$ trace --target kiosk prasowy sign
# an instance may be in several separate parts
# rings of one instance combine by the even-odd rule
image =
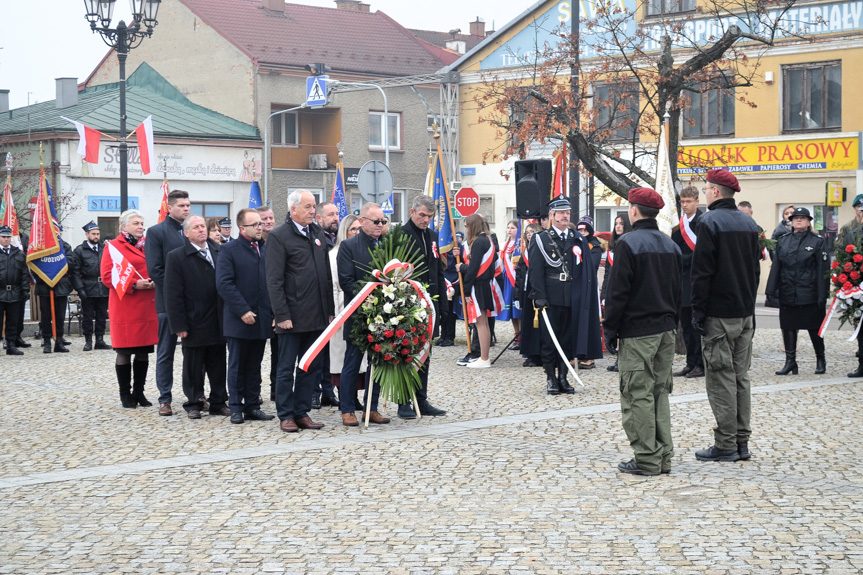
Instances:
[[[454,197],[455,210],[463,217],[470,216],[478,211],[480,203],[479,196],[473,188],[468,187],[464,187],[457,191]]]

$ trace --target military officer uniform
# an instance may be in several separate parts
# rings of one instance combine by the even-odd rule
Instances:
[[[104,340],[108,314],[108,289],[101,280],[101,259],[104,248],[104,242],[91,243],[87,238],[71,254],[72,283],[81,300],[81,331],[85,338],[84,351],[89,351],[93,349],[94,322],[95,322],[95,349],[108,350],[112,348]],[[82,228],[87,233],[99,229],[98,225],[91,221]]]
[[[679,316],[682,258],[680,248],[659,230],[655,217],[656,211],[663,207],[664,201],[657,192],[649,188],[636,188],[629,191],[629,214],[634,230],[619,237],[615,245],[614,262],[607,290],[604,325],[608,350],[613,351],[620,339],[619,371],[622,423],[634,452],[634,459],[617,466],[621,472],[639,475],[656,475],[669,472],[673,453],[670,425],[669,393],[672,387],[672,367],[675,349],[675,333]]]
[[[26,266],[26,256],[20,249],[11,244],[12,230],[7,226],[1,226],[0,231],[0,237],[9,238],[0,243],[0,325],[5,325],[6,355],[23,355],[17,344],[22,326],[19,321],[21,307],[29,294],[29,276]]]

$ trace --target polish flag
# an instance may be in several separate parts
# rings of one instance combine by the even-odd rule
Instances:
[[[138,143],[141,167],[144,175],[150,174],[151,169],[151,162],[155,160],[153,137],[152,116],[148,116],[135,130],[136,136]]]
[[[62,119],[74,124],[78,132],[80,141],[77,151],[83,158],[87,162],[93,164],[98,164],[99,158],[99,146],[101,135],[99,131],[88,127],[79,122],[61,116]]]
[[[130,281],[133,273],[137,273],[133,266],[111,242],[107,242],[112,263],[112,268],[111,275],[112,285],[117,292],[119,298],[121,301],[127,291],[131,288],[134,282]]]

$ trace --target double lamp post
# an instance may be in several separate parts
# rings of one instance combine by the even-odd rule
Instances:
[[[151,36],[155,27],[158,23],[156,19],[161,0],[130,0],[133,21],[129,26],[121,19],[115,28],[110,27],[116,0],[84,0],[87,19],[93,32],[99,32],[105,44],[116,51],[119,63],[120,85],[120,118],[119,141],[120,183],[120,207],[121,213],[128,209],[128,155],[126,119],[126,81],[125,64],[129,51],[139,46],[145,37]]]

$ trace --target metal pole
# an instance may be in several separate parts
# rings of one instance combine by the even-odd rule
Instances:
[[[577,130],[580,122],[579,87],[579,55],[580,33],[580,1],[570,3],[572,8],[571,19],[571,33],[574,44],[574,53],[571,68],[571,86],[576,114]],[[576,220],[580,219],[580,184],[579,165],[577,153],[574,147],[570,147],[570,168],[569,172],[570,186],[570,204]]]
[[[269,167],[269,146],[268,129],[270,121],[274,116],[298,110],[306,107],[306,105],[305,104],[289,109],[276,111],[269,115],[265,123],[264,138],[264,153],[262,161],[263,165],[262,171],[264,182],[264,190],[263,205],[269,205],[268,200],[268,185],[269,175],[267,171]]]
[[[120,207],[121,213],[128,209],[128,151],[126,125],[126,77],[125,66],[129,49],[128,45],[127,28],[124,22],[120,21],[117,27],[117,53],[119,65],[120,83],[120,139],[119,147],[120,177]]]

